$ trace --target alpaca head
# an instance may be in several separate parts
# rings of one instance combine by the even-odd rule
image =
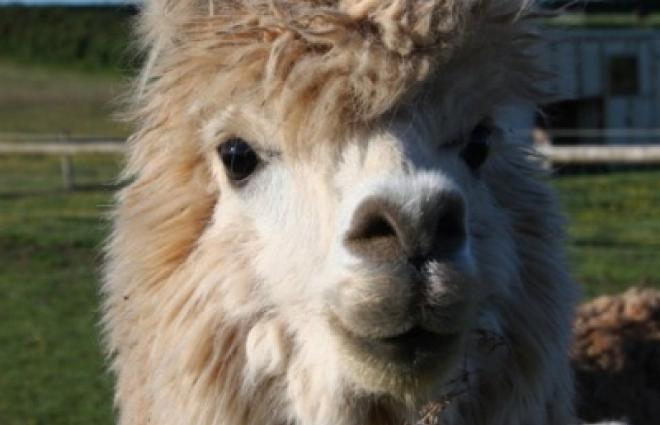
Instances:
[[[120,195],[106,278],[107,326],[118,375],[118,397],[125,423],[215,423],[221,418],[238,423],[357,423],[379,417],[396,422],[427,401],[456,392],[459,377],[498,367],[498,356],[514,362],[512,374],[537,376],[545,357],[561,360],[566,343],[570,289],[562,267],[551,198],[536,184],[527,154],[507,143],[495,120],[498,109],[513,102],[533,100],[537,75],[529,51],[531,38],[523,26],[526,2],[513,0],[263,1],[208,2],[155,0],[143,12],[142,29],[150,53],[138,91],[135,111],[142,127],[131,140],[127,174],[135,179]],[[512,377],[499,370],[500,378],[474,382],[484,394],[499,381],[511,386]],[[496,335],[510,347],[500,351],[483,336]],[[552,342],[540,342],[523,321],[528,320]],[[526,386],[519,397],[544,399]],[[542,390],[553,394],[558,388],[544,381]]]

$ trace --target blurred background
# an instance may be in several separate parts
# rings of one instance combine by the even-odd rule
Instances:
[[[98,287],[101,247],[108,230],[107,216],[121,160],[122,141],[130,132],[129,126],[116,119],[119,100],[141,59],[131,48],[131,23],[137,12],[136,4],[99,1],[38,1],[10,2],[0,0],[0,372],[0,425],[29,424],[111,424],[113,420],[111,386],[100,347]],[[550,183],[557,188],[570,220],[570,262],[587,299],[621,293],[631,287],[660,288],[660,0],[541,1],[545,10],[563,13],[539,18],[542,35],[549,41],[539,54],[557,76],[546,87],[561,96],[539,109],[521,107],[506,114],[514,137],[546,153],[553,171]],[[660,424],[657,406],[638,418],[633,424]],[[660,402],[660,374],[651,393]],[[654,356],[648,361],[660,363],[660,335]]]

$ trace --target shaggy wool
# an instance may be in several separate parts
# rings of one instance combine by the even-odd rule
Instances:
[[[508,104],[536,102],[544,97],[537,84],[544,76],[534,60],[535,37],[527,22],[533,8],[524,0],[226,0],[153,0],[146,3],[139,21],[140,40],[148,58],[131,96],[131,116],[136,123],[123,176],[129,182],[117,195],[113,232],[107,245],[104,290],[104,328],[116,382],[116,398],[120,425],[285,425],[381,425],[433,421],[447,425],[564,425],[573,423],[573,388],[568,356],[575,289],[564,260],[563,220],[535,156],[509,140],[505,131],[494,130],[489,158],[477,175],[469,171],[456,154],[466,136],[482,121],[496,128],[495,111]],[[427,187],[459,187],[470,227],[471,260],[475,319],[466,330],[460,356],[451,357],[452,376],[405,377],[392,367],[359,362],[329,329],[325,304],[345,274],[335,241],[352,199],[381,185],[388,188],[390,197],[418,212]],[[228,183],[216,153],[218,144],[238,135],[254,143],[271,164],[242,189]],[[421,140],[435,149],[420,156],[405,150]],[[403,131],[416,131],[408,141],[389,130],[398,124]],[[430,158],[438,158],[431,171],[422,169]]]

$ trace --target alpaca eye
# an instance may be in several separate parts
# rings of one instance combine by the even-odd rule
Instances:
[[[240,138],[231,138],[218,147],[218,152],[226,170],[226,172],[230,180],[236,183],[242,182],[250,176],[255,170],[259,164],[260,160],[257,154],[247,142]]]
[[[490,148],[489,143],[489,139],[492,133],[492,129],[487,124],[480,124],[475,127],[470,135],[470,138],[467,145],[463,149],[460,154],[465,163],[474,171],[478,170],[486,160],[488,156]]]

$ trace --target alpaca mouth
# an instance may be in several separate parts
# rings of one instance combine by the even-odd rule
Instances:
[[[426,369],[433,366],[444,357],[449,356],[455,349],[461,337],[461,332],[449,333],[438,333],[427,330],[420,326],[416,326],[398,335],[379,338],[360,336],[347,329],[339,323],[335,323],[334,327],[351,352],[364,354],[370,360],[379,360],[385,363],[418,369]]]
[[[406,333],[392,337],[375,339],[361,339],[356,343],[361,346],[363,350],[396,363],[409,364],[422,362],[426,359],[437,355],[441,355],[449,346],[454,346],[454,344],[459,337],[459,333],[449,334],[440,334],[428,331],[419,327],[415,327]]]
[[[453,347],[460,336],[458,333],[446,334],[440,334],[428,331],[420,327],[416,327],[407,332],[396,336],[376,339],[360,338],[356,342],[364,351],[382,358],[391,362],[403,364],[423,364],[425,359],[432,360],[431,358],[444,353],[449,347]]]

